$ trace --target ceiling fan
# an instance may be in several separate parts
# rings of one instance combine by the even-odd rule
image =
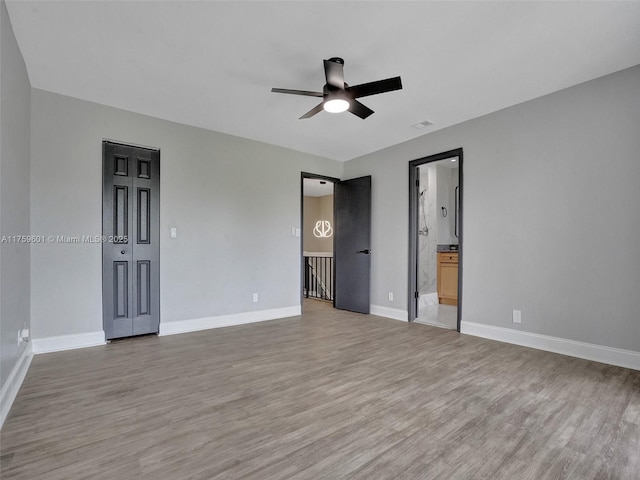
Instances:
[[[343,112],[347,110],[363,119],[375,112],[355,99],[358,98],[402,89],[401,77],[395,77],[363,84],[351,86],[344,82],[343,68],[344,62],[343,58],[334,57],[324,61],[324,66],[326,81],[322,92],[276,88],[272,88],[271,92],[318,97],[323,98],[322,102],[299,118],[302,119],[310,118],[323,110],[333,113]]]

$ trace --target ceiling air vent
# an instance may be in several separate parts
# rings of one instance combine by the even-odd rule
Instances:
[[[423,129],[429,126],[433,125],[433,122],[429,120],[425,120],[425,121],[412,125],[413,128],[419,129]]]

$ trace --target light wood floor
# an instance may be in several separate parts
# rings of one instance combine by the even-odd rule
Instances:
[[[36,356],[2,431],[1,479],[154,479],[450,479],[640,479],[640,372],[467,336],[440,328],[336,311],[319,302],[310,302],[302,317],[165,337],[141,337],[92,348]]]

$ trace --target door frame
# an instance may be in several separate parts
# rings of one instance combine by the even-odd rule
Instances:
[[[408,277],[408,322],[414,322],[417,315],[417,305],[418,299],[416,295],[418,291],[417,281],[418,273],[418,257],[417,253],[418,239],[418,216],[419,188],[418,184],[419,176],[419,166],[453,157],[458,157],[459,194],[458,199],[458,239],[459,243],[458,252],[459,257],[458,268],[457,330],[460,333],[462,314],[462,290],[463,246],[463,166],[463,148],[458,148],[452,150],[420,158],[409,162],[409,234]]]
[[[335,184],[341,181],[339,178],[301,171],[300,184],[300,233],[299,248],[300,268],[300,272],[299,287],[301,311],[303,306],[304,300],[303,288],[305,272],[305,266],[302,260],[304,257],[304,247],[303,243],[304,235],[304,179],[315,179],[328,181],[333,184],[334,197],[335,199]],[[335,309],[335,292],[333,293],[332,305]],[[332,239],[334,250],[335,252],[335,234]],[[332,278],[332,288],[335,288],[335,278]],[[335,257],[334,260],[334,264],[333,275],[335,276]],[[334,202],[333,208],[334,210],[334,220],[335,218],[335,200]]]

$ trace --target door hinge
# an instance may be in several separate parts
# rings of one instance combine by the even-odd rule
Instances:
[[[418,299],[419,297],[419,292],[417,291],[415,292],[414,293],[414,298]]]
[[[420,182],[419,178],[417,178],[415,184],[416,182],[416,187],[419,187],[420,186]]]

